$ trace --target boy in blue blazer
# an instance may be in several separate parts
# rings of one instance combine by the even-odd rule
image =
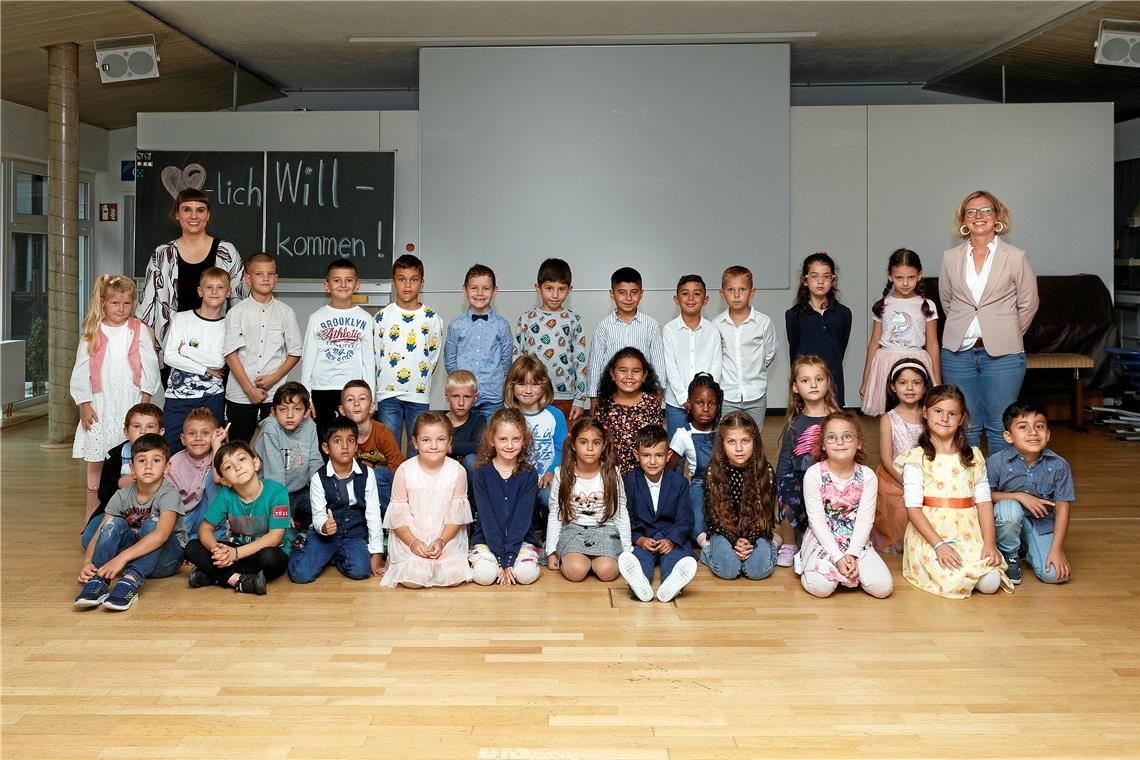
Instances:
[[[698,564],[692,554],[690,535],[694,522],[688,481],[681,475],[665,467],[670,453],[665,429],[659,425],[650,425],[640,429],[636,441],[639,467],[624,478],[627,510],[630,518],[633,549],[618,556],[619,569],[636,597],[643,602],[651,601],[654,595],[651,584],[655,566],[659,561],[661,568],[661,579],[656,596],[660,602],[670,602],[695,576]]]

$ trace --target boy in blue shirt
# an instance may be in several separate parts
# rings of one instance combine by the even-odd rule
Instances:
[[[329,458],[327,463],[313,474],[310,483],[311,527],[303,545],[291,552],[287,569],[293,583],[312,583],[327,565],[334,564],[342,575],[357,581],[382,573],[384,542],[381,520],[381,507],[374,469],[357,462],[357,424],[346,417],[340,416],[334,418],[322,435],[321,449]]]
[[[987,457],[986,466],[993,501],[998,547],[1008,566],[1006,574],[1015,585],[1021,582],[1020,554],[1024,550],[1038,579],[1051,585],[1069,580],[1071,569],[1063,548],[1068,528],[1070,503],[1076,499],[1070,466],[1064,459],[1047,447],[1050,437],[1047,417],[1044,408],[1035,402],[1014,402],[1003,412],[1004,438],[1012,446]]]
[[[481,415],[486,419],[503,406],[502,400],[503,386],[511,361],[513,341],[509,324],[506,319],[494,312],[491,305],[497,291],[495,273],[487,266],[476,264],[467,271],[463,287],[469,308],[449,323],[445,343],[444,359],[446,371],[450,373],[460,368],[469,370],[476,376],[480,390],[478,403],[472,408],[472,413]]]
[[[618,559],[619,569],[636,597],[645,603],[654,598],[651,583],[655,565],[661,564],[661,579],[656,596],[660,602],[669,602],[694,578],[697,568],[690,541],[693,525],[693,514],[688,481],[681,475],[666,467],[669,451],[665,428],[659,425],[649,425],[640,430],[637,436],[638,468],[624,478],[627,508],[631,526],[632,550],[621,554]]]

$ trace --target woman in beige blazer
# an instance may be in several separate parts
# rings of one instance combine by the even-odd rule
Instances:
[[[1023,337],[1039,306],[1036,277],[1025,252],[996,237],[1010,232],[1009,210],[989,191],[978,190],[967,195],[957,208],[954,233],[965,241],[944,253],[939,280],[939,292],[945,316],[941,353],[942,381],[958,386],[966,397],[970,419],[967,435],[971,446],[980,446],[981,431],[984,426],[990,455],[1007,447],[1003,434],[1002,414],[1007,406],[1017,400],[1025,372]]]

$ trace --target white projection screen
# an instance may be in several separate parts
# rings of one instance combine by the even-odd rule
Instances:
[[[577,289],[609,289],[609,273],[624,264],[640,269],[647,289],[673,289],[680,274],[701,273],[714,288],[724,267],[739,263],[753,268],[758,289],[786,289],[789,283],[789,47],[783,44],[462,48],[423,49],[420,56],[420,253],[428,266],[428,286],[432,290],[461,283],[468,265],[477,261],[494,267],[502,290],[531,289],[540,259],[554,255],[571,263]]]

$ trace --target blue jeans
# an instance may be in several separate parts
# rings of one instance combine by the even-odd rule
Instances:
[[[1027,557],[1036,577],[1042,582],[1052,584],[1058,583],[1055,569],[1045,569],[1048,554],[1052,547],[1053,534],[1049,533],[1042,535],[1033,528],[1034,517],[1013,499],[1001,499],[994,504],[994,514],[998,549],[1009,564],[1019,561],[1019,551],[1023,545],[1027,551]]]
[[[151,533],[157,527],[158,517],[147,518],[136,531],[121,517],[110,517],[99,530],[91,564],[100,567]],[[166,542],[158,548],[129,562],[123,570],[123,575],[131,575],[141,587],[146,578],[159,578],[173,576],[182,564],[183,550],[173,530]]]
[[[333,564],[341,574],[351,579],[360,580],[368,578],[371,573],[370,556],[365,538],[352,538],[342,535],[341,531],[331,536],[323,536],[311,527],[304,545],[292,551],[288,560],[288,574],[294,583],[304,584],[313,582],[327,565]]]
[[[480,402],[472,407],[471,413],[482,415],[486,421],[489,421],[493,414],[500,409],[504,408],[504,403],[501,400],[495,401]]]
[[[753,552],[747,560],[742,561],[736,556],[733,544],[721,534],[711,534],[709,543],[701,550],[700,559],[717,577],[731,580],[743,575],[750,580],[762,580],[771,575],[774,569],[777,552],[769,540],[760,539],[754,546]]]
[[[635,545],[632,550],[633,555],[638,561],[647,580],[652,583],[655,565],[659,562],[661,567],[660,580],[665,581],[673,571],[678,561],[687,556],[691,556],[691,546],[677,546],[670,552],[663,555],[647,551]]]
[[[975,348],[956,352],[941,348],[942,382],[958,386],[965,396],[970,417],[967,439],[970,446],[980,446],[981,432],[985,429],[989,456],[1009,446],[1004,440],[1002,418],[1005,409],[1017,400],[1025,373],[1026,363],[1024,352],[991,358],[984,348]]]
[[[671,442],[674,434],[677,429],[685,426],[688,422],[687,412],[682,408],[672,406],[666,403],[664,407],[667,435],[667,439]]]
[[[100,512],[95,514],[90,518],[81,535],[81,540],[82,548],[86,550],[90,542],[94,537],[105,514]]]
[[[413,428],[415,420],[419,415],[428,410],[428,404],[403,400],[395,397],[379,400],[376,418],[388,428],[399,443],[402,431],[406,436],[406,454],[409,458],[414,455],[413,437]]]
[[[704,494],[704,480],[695,478],[691,481],[689,490],[693,513],[694,520],[692,534],[694,540],[705,531]]]
[[[199,525],[206,510],[217,494],[218,486],[213,480],[212,473],[208,470],[205,474],[205,484],[202,498],[194,508],[182,517],[184,528],[189,539],[197,538]],[[227,529],[223,526],[218,526],[215,530],[215,537],[224,536]]]

